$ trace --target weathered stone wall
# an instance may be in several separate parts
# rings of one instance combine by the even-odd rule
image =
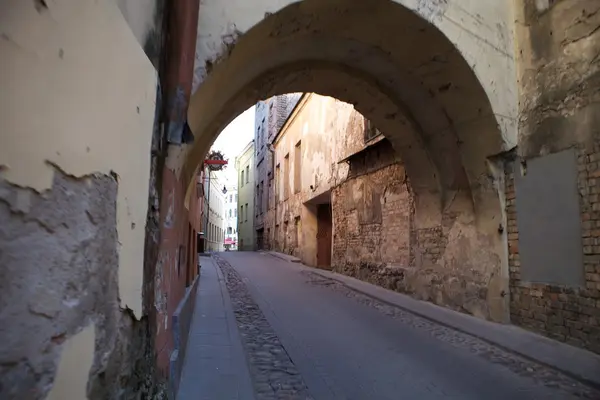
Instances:
[[[600,3],[593,0],[523,1],[515,0],[517,52],[520,89],[519,143],[517,160],[507,164],[506,197],[508,224],[510,283],[510,306],[512,322],[563,341],[600,353],[600,251],[598,235],[599,222],[598,187],[598,172],[600,125]],[[571,268],[580,269],[584,277],[582,285],[566,285],[526,282],[522,276],[523,268],[535,267],[523,264],[523,239],[519,234],[516,208],[522,194],[515,190],[515,174],[527,174],[527,163],[573,147],[577,154],[578,181],[577,186],[581,219],[582,262],[573,262]]]
[[[518,66],[520,89],[519,154],[526,158],[555,152],[579,144],[586,144],[592,151],[600,122],[600,63],[598,55],[600,51],[600,3],[594,0],[529,1],[517,0],[515,9],[517,14],[516,33],[518,49]]]
[[[474,268],[470,265],[459,265],[445,254],[452,251],[451,232],[457,222],[456,216],[449,212],[444,213],[443,223],[431,228],[419,229],[414,222],[414,195],[404,168],[387,139],[381,137],[358,151],[352,146],[352,154],[348,159],[350,166],[347,179],[332,191],[333,218],[334,222],[333,265],[334,270],[387,288],[409,294],[414,297],[489,319],[488,292],[489,276],[484,268]]]
[[[399,267],[407,268],[410,264],[411,253],[410,244],[410,229],[412,213],[410,195],[405,178],[405,170],[399,162],[370,173],[351,178],[335,188],[332,192],[332,210],[334,227],[332,265],[334,271],[348,275],[395,290],[399,289],[396,284],[402,278]]]

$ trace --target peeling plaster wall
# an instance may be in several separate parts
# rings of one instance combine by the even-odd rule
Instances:
[[[39,191],[51,188],[54,170],[48,164],[54,164],[66,173],[75,176],[83,176],[90,173],[114,173],[118,178],[117,226],[120,244],[119,261],[120,296],[123,304],[140,316],[144,234],[148,191],[150,147],[154,118],[156,72],[135,39],[113,1],[70,1],[49,4],[37,11],[33,2],[3,1],[0,17],[1,38],[0,43],[0,85],[3,89],[0,98],[0,118],[2,122],[0,156],[3,179]]]
[[[152,373],[153,362],[146,358],[150,355],[146,322],[137,320],[130,310],[124,310],[119,307],[118,268],[118,244],[116,231],[118,184],[111,175],[96,174],[75,178],[56,170],[53,175],[52,187],[40,194],[29,188],[20,188],[5,181],[0,181],[0,262],[3,268],[0,283],[0,319],[3,323],[0,332],[0,397],[4,399],[44,399],[51,389],[50,399],[83,398],[95,398],[132,398],[135,392],[150,395],[155,383],[146,380]],[[67,393],[76,397],[64,397]]]
[[[0,180],[3,194],[0,207],[4,207],[1,226],[5,231],[1,245],[9,275],[2,279],[2,320],[16,330],[2,332],[2,343],[13,343],[2,356],[3,386],[13,398],[42,398],[51,387],[62,345],[92,320],[95,325],[95,336],[80,343],[82,359],[91,353],[95,354],[89,382],[73,382],[82,387],[87,385],[91,398],[115,398],[135,386],[139,387],[152,362],[136,369],[130,364],[148,355],[147,327],[142,317],[143,260],[150,163],[150,147],[155,111],[156,71],[137,41],[114,1],[69,0],[58,2],[33,2],[6,0],[0,4]],[[56,382],[66,382],[81,376],[77,362],[68,362]],[[34,335],[21,335],[24,330]]]

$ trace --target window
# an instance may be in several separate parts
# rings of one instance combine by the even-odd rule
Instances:
[[[260,206],[259,211],[261,215],[264,213],[265,206],[264,208],[263,205],[263,201],[262,201],[264,198],[264,181],[261,181],[260,183],[259,192],[260,202]]]
[[[247,223],[248,219],[248,203],[245,204],[246,208],[245,220]]]
[[[241,176],[240,187],[243,187],[244,183],[244,170],[241,171]]]
[[[290,172],[289,157],[289,153],[285,156],[284,161],[284,169],[283,173],[284,175],[283,177],[284,181],[283,186],[284,200],[287,200],[289,197],[289,178]]]
[[[229,209],[229,218],[233,217],[232,216],[232,211],[233,210]]]
[[[234,210],[234,217],[237,217],[237,206]]]
[[[365,126],[364,137],[364,141],[365,143],[373,139],[381,134],[381,132],[374,126],[370,120],[365,119],[364,126]]]
[[[258,217],[261,204],[260,188],[258,184],[256,186],[256,192],[255,211],[255,216]]]
[[[229,198],[229,202],[232,203],[233,201],[233,195],[230,195]]]
[[[246,183],[249,183],[249,166],[246,166]]]
[[[301,167],[302,161],[301,140],[295,145],[294,160],[294,193],[299,193],[301,190]]]
[[[244,211],[244,207],[243,204],[240,208],[240,223],[244,222],[243,221]]]
[[[229,227],[227,229],[227,234],[230,235],[232,234],[232,229],[233,228]]]

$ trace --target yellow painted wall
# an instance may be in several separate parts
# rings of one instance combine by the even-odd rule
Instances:
[[[67,174],[78,177],[95,173],[109,174],[113,170],[118,176],[119,185],[117,211],[117,225],[120,247],[119,283],[122,306],[130,307],[139,317],[142,310],[141,294],[142,286],[144,234],[148,193],[150,147],[155,107],[156,73],[114,1],[70,0],[47,1],[47,7],[36,8],[33,1],[1,0],[0,6],[0,166],[2,179],[40,192],[52,187],[53,164]]]

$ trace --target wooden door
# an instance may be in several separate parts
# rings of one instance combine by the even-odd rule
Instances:
[[[332,228],[332,219],[331,204],[319,204],[317,207],[317,267],[329,269],[331,266]]]

